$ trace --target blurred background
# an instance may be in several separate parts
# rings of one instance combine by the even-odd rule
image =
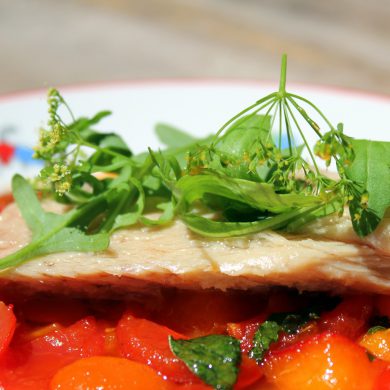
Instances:
[[[28,89],[71,84],[140,79],[175,78],[223,78],[273,80],[278,78],[281,52],[287,52],[289,56],[289,81],[342,86],[390,95],[390,0],[333,0],[321,1],[299,0],[47,0],[0,0],[0,94]]]

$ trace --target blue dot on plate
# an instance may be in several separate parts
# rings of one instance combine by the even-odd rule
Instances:
[[[16,146],[15,149],[15,158],[21,162],[25,164],[33,165],[41,165],[40,161],[33,158],[34,151],[31,148],[23,146]]]

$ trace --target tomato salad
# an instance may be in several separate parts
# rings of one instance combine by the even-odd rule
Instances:
[[[266,293],[163,290],[161,296],[133,301],[95,301],[66,297],[41,295],[25,298],[13,294],[11,298],[3,294],[0,309],[0,388],[6,390],[18,390],[135,389],[191,389],[198,390],[211,388],[189,370],[185,363],[172,353],[168,340],[169,335],[180,340],[212,334],[230,335],[240,341],[241,355],[238,378],[233,388],[266,390],[277,389],[336,389],[384,390],[390,388],[390,330],[383,326],[371,327],[379,323],[384,324],[390,316],[390,296],[354,295],[334,297],[285,289]],[[296,328],[294,332],[279,331],[277,340],[271,341],[260,362],[251,355],[258,330],[272,318],[285,313],[300,313],[319,304],[326,310]]]

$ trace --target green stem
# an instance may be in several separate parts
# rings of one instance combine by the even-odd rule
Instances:
[[[322,112],[318,107],[308,100],[298,95],[294,94],[288,94],[289,99],[295,107],[299,111],[298,105],[293,98],[300,100],[306,103],[312,107],[322,118],[328,125],[329,126],[331,130],[335,130],[334,126],[332,124]],[[322,137],[321,133],[317,131],[314,129],[319,137],[321,138]]]
[[[309,144],[308,143],[301,128],[300,128],[299,124],[292,111],[287,101],[286,100],[285,104],[300,134],[309,153],[313,164],[318,175],[319,173],[320,175],[319,169],[316,162],[313,154]]]
[[[285,96],[286,92],[286,82],[287,62],[287,55],[285,54],[282,55],[281,68],[280,79],[279,90],[279,94],[281,97]]]
[[[294,151],[296,150],[292,132],[291,130],[291,126],[288,115],[287,116],[286,103],[284,98],[282,101],[282,108],[284,115],[285,122],[287,135],[288,139],[289,149],[289,153],[292,158],[293,154],[293,150],[292,149],[294,143]]]
[[[101,151],[101,152],[105,153],[114,157],[119,157],[124,159],[128,159],[130,163],[132,161],[131,159],[127,157],[122,154],[118,153],[106,148],[102,148],[98,146],[83,140],[82,138],[80,141],[80,146],[90,147],[91,148],[97,151]]]

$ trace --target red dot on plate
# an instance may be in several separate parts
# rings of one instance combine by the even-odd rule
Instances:
[[[3,143],[0,142],[0,162],[4,164],[8,164],[10,161],[14,154],[15,148],[9,144]]]

